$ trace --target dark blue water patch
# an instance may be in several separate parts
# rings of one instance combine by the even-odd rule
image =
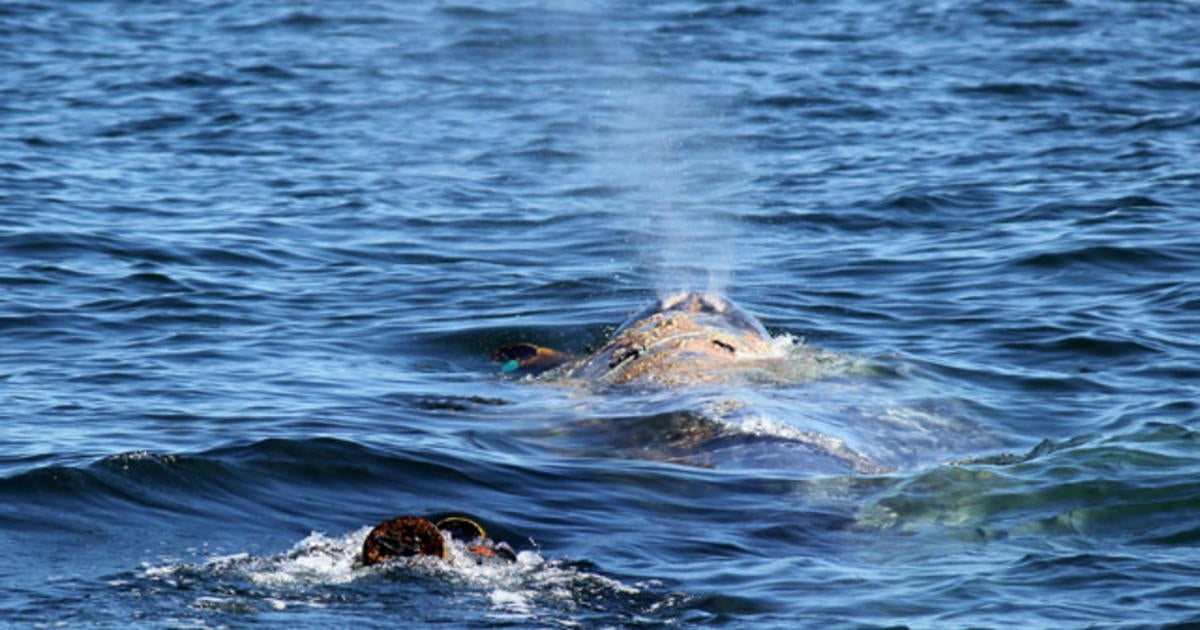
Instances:
[[[691,10],[677,14],[673,19],[678,20],[715,20],[720,22],[724,28],[728,28],[731,21],[735,27],[741,26],[739,19],[750,18],[759,18],[771,15],[770,10],[760,7],[749,6],[737,3],[723,6],[719,5],[706,7],[698,10]]]
[[[1151,269],[1167,271],[1190,269],[1193,265],[1193,257],[1182,252],[1175,254],[1170,248],[1158,247],[1154,248],[1128,247],[1109,245],[1082,246],[1078,250],[1036,254],[1021,261],[1021,265],[1053,269],[1062,269],[1080,266],[1113,269]]]
[[[1080,85],[1067,81],[1061,81],[1051,84],[1043,83],[1021,82],[989,83],[963,86],[956,88],[957,92],[970,96],[989,97],[999,96],[1027,102],[1031,100],[1052,99],[1066,97],[1073,99],[1083,98],[1088,95],[1088,91]]]
[[[1193,92],[1200,91],[1200,80],[1191,79],[1180,77],[1167,75],[1156,77],[1133,80],[1134,85],[1150,90],[1169,92]]]
[[[862,209],[859,202],[854,208],[818,209],[795,212],[779,212],[748,217],[743,221],[752,226],[783,227],[814,232],[822,231],[836,233],[845,230],[861,232],[876,232],[884,234],[912,227],[915,222],[931,230],[950,226],[951,220],[943,216],[923,212],[931,206],[941,204],[944,200],[935,195],[901,193],[884,200],[867,200],[875,207],[869,210]],[[898,212],[886,212],[893,209]]]
[[[1035,342],[1017,342],[1006,345],[1013,350],[1036,350],[1042,353],[1051,354],[1060,353],[1065,356],[1080,357],[1092,357],[1098,360],[1132,358],[1138,360],[1153,361],[1153,355],[1164,352],[1164,348],[1134,341],[1121,341],[1111,338],[1106,339],[1099,335],[1079,335],[1070,334],[1056,339],[1040,339]]]
[[[104,254],[122,254],[136,252],[139,257],[158,262],[170,262],[177,259],[169,251],[161,249],[148,249],[117,236],[63,231],[43,232],[28,232],[6,235],[2,245],[5,252],[25,258],[30,257],[53,260],[64,260],[69,259],[82,252],[96,252]]]
[[[259,64],[239,66],[236,70],[240,73],[271,82],[296,79],[300,76],[297,72],[281,66],[267,63]],[[229,116],[236,116],[234,113]]]
[[[759,97],[752,101],[753,105],[767,108],[790,109],[796,108],[801,109],[810,109],[816,107],[832,107],[840,104],[840,102],[831,98],[815,95],[782,94],[780,95]]]
[[[191,126],[194,120],[190,117],[178,115],[161,115],[139,120],[124,122],[100,131],[99,136],[107,138],[119,138],[127,136],[138,136],[149,135],[160,136],[162,132]]]
[[[1025,49],[1021,49],[1014,52],[1013,58],[1017,61],[1034,65],[1043,65],[1055,68],[1063,66],[1071,66],[1081,68],[1103,66],[1112,62],[1111,51],[1098,47],[1075,48],[1052,45],[1048,45]]]
[[[306,30],[319,29],[334,24],[338,21],[316,13],[301,11],[284,12],[258,23],[239,25],[239,29],[254,30],[267,29]]]
[[[1200,123],[1200,116],[1193,114],[1181,112],[1172,112],[1168,113],[1156,113],[1143,116],[1133,122],[1126,125],[1120,129],[1121,132],[1150,131],[1171,131],[1190,128]]]

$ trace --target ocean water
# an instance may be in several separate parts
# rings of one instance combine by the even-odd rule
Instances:
[[[0,625],[20,627],[1158,627],[1200,625],[1200,7],[1184,0],[739,2],[392,2],[9,0],[0,5]],[[854,366],[785,385],[600,390],[529,382],[488,361],[492,348],[519,340],[585,352],[654,298],[682,288],[724,294],[758,317],[779,340],[836,352]],[[368,528],[397,514],[471,516],[520,552],[513,565],[420,561],[364,569],[354,561]],[[832,436],[887,466],[859,473],[814,467],[809,435]]]

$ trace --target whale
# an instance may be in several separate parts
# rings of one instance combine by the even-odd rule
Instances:
[[[773,338],[759,320],[725,297],[708,293],[686,292],[659,299],[626,320],[599,349],[581,356],[529,343],[518,343],[502,346],[492,353],[492,360],[504,364],[504,371],[530,373],[545,381],[581,382],[598,385],[655,387],[663,388],[742,381],[771,381],[790,380],[796,376],[794,344]],[[813,348],[809,358],[819,358],[823,354]]]

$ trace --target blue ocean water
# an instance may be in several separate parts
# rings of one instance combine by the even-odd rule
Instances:
[[[16,0],[0,4],[0,576],[0,623],[13,626],[272,627],[1158,627],[1200,623],[1200,45],[1200,7],[1181,0],[1111,1],[511,2],[79,1]],[[522,340],[584,352],[657,295],[683,288],[721,292],[761,318],[772,334],[854,358],[860,368],[786,386],[599,391],[526,382],[487,360],[495,346]],[[369,526],[397,514],[467,514],[522,552],[513,566],[406,564],[363,569],[354,559]],[[804,435],[830,434],[888,464],[883,472],[850,475],[808,468]]]

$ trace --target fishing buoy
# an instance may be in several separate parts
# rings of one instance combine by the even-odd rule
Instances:
[[[464,516],[452,516],[440,519],[436,524],[425,518],[413,516],[399,516],[379,523],[367,536],[363,544],[361,559],[363,566],[371,566],[396,558],[427,556],[449,561],[451,548],[447,541],[446,536],[462,544],[466,552],[465,557],[474,559],[478,564],[497,558],[510,562],[516,560],[516,553],[508,544],[490,540],[485,529],[477,522]]]
[[[362,560],[364,565],[371,566],[396,557],[432,556],[447,560],[445,541],[435,525],[426,519],[413,516],[399,516],[378,524],[368,535],[363,543]]]

